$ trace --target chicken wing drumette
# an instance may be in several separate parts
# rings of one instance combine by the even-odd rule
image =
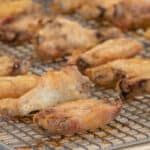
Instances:
[[[77,60],[77,64],[80,69],[80,70],[84,70],[84,69],[101,65],[114,60],[126,58],[129,58],[136,55],[138,53],[144,49],[142,44],[139,42],[133,39],[129,38],[117,38],[115,39],[110,40],[103,42],[105,43],[100,44],[88,51],[80,55],[78,59]]]

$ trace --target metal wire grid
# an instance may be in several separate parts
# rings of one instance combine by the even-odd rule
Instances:
[[[27,149],[25,148],[37,150],[57,149],[60,150],[66,149],[85,150],[95,150],[99,149],[104,150],[111,150],[125,147],[131,145],[139,144],[141,143],[150,142],[150,98],[149,94],[144,96],[136,97],[134,102],[133,101],[128,104],[124,104],[122,111],[120,115],[116,120],[112,122],[102,130],[102,128],[94,132],[86,132],[85,134],[77,135],[70,137],[52,137],[42,130],[37,127],[31,123],[30,119],[24,119],[20,121],[14,121],[6,120],[0,117],[0,141],[5,144],[10,148],[13,148],[18,150]],[[32,46],[25,46],[11,47],[0,42],[0,47],[1,49],[0,53],[1,55],[5,54],[12,55],[22,58],[32,55]],[[41,62],[37,62],[31,67],[30,71],[37,74],[41,74],[46,71],[50,67],[56,68],[60,65],[63,65],[63,63],[58,63],[54,62],[49,64],[42,64]],[[105,97],[114,98],[118,95],[112,90],[101,90],[97,89],[92,93],[96,96],[101,97]],[[141,53],[142,56],[150,58],[150,42],[143,41],[146,47],[145,51]]]

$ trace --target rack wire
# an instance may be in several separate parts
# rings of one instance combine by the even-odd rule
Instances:
[[[96,131],[88,131],[84,134],[78,134],[71,137],[63,137],[58,136],[52,137],[45,132],[44,130],[40,129],[33,124],[30,118],[25,118],[15,121],[7,120],[0,117],[0,142],[7,145],[8,149],[25,150],[23,149],[44,150],[52,150],[50,149],[62,150],[66,149],[71,150],[71,149],[78,150],[112,150],[129,146],[143,143],[150,142],[150,95],[146,95],[144,96],[140,96],[135,98],[132,102],[124,104],[120,116],[117,117],[115,121],[113,121],[107,126],[103,129],[99,129]],[[33,49],[31,45],[18,46],[16,47],[9,46],[0,42],[0,55],[6,54],[15,56],[21,58],[29,57],[32,55]],[[40,61],[34,63],[30,70],[32,72],[39,75],[46,71],[50,67],[56,68],[60,66],[66,64],[62,62],[56,62],[44,64]],[[104,90],[96,88],[93,92],[93,95],[100,97],[104,97],[113,98],[117,97],[117,93],[112,90]],[[140,54],[145,57],[150,58],[150,42],[142,40],[145,46],[145,51]]]

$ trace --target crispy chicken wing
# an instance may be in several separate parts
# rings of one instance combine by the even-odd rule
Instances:
[[[140,27],[145,27],[143,28],[150,26],[150,1],[148,0],[139,0],[141,1],[133,0],[122,0],[119,2],[117,2],[117,4],[104,8],[105,10],[104,17],[105,15],[106,19],[110,21],[119,27],[120,27],[124,30],[131,29],[139,28]]]
[[[33,38],[34,34],[34,32],[32,32],[33,27],[35,26],[35,29],[37,24],[38,26],[38,21],[39,17],[33,14],[27,15],[27,14],[25,15],[21,15],[17,17],[8,23],[5,22],[0,24],[0,40],[5,42],[12,43],[22,44],[23,43],[29,41]]]
[[[119,113],[121,109],[121,101],[112,102],[112,103],[106,101],[106,100],[86,99],[80,99],[82,100],[73,101],[58,105],[54,107],[51,107],[46,110],[35,115],[33,119],[35,123],[36,124],[45,129],[48,130],[49,133],[53,135],[72,135],[72,134],[84,132],[88,130],[94,130],[98,128],[103,127],[114,119]]]
[[[67,67],[65,68],[64,68],[59,71],[50,71],[48,72],[42,77],[40,79],[37,86],[19,98],[13,99],[12,98],[6,99],[1,100],[0,105],[0,112],[3,114],[7,114],[11,116],[25,116],[32,112],[41,110],[45,109],[49,106],[52,106],[65,101],[73,100],[87,97],[88,92],[89,88],[88,89],[89,82],[88,78],[84,76],[78,71],[76,67]]]
[[[106,26],[108,27],[99,27],[101,28],[97,30],[99,30],[99,39],[100,41],[99,40],[100,43],[106,40],[115,38],[124,37],[124,33],[118,28],[110,26]],[[77,60],[85,51],[78,49],[76,49],[76,50],[72,52],[71,56],[69,57],[68,64],[76,64]],[[87,49],[86,51],[88,51]]]
[[[74,1],[70,0],[52,0],[51,10],[58,13],[70,13],[75,12],[82,16],[83,18],[90,19],[96,19],[101,22],[103,20],[105,20],[111,22],[124,30],[150,26],[150,1],[148,0],[139,0],[141,1],[133,0],[91,0],[78,0]]]
[[[103,43],[98,45],[90,50],[82,54],[77,60],[77,64],[81,71],[82,70],[83,70],[90,67],[94,67],[117,59],[128,58],[133,56],[140,52],[142,49],[143,51],[143,45],[139,42],[133,39],[129,38],[117,38],[115,39],[109,40]]]
[[[116,86],[116,83],[121,79],[127,77],[137,77],[141,75],[141,74],[145,74],[150,71],[150,66],[149,68],[150,62],[150,60],[148,59],[136,58],[132,58],[134,59],[124,59],[113,61],[104,65],[98,66],[99,67],[90,68],[85,71],[85,73],[92,81],[98,85],[106,87],[112,87]]]
[[[7,16],[0,18],[0,40],[5,42],[9,42],[18,43],[20,44],[27,41],[30,41],[34,35],[34,32],[32,31],[35,31],[38,25],[40,19],[43,17],[41,12],[38,10],[40,10],[40,6],[37,4],[32,5],[32,0],[14,0],[13,2],[9,1],[8,3],[9,3],[7,7],[10,7],[10,12],[8,11],[9,9],[5,9],[9,12]],[[19,13],[13,14],[15,13],[11,13],[11,9],[15,10]],[[5,2],[4,1],[0,7],[0,8],[4,6],[2,5],[5,5]],[[23,5],[24,3],[24,7]],[[17,10],[18,8],[18,12]],[[20,12],[19,10],[20,8]],[[25,2],[26,1],[28,2]],[[10,3],[10,6],[9,5]]]
[[[108,0],[110,1],[102,0],[78,0],[74,1],[70,0],[52,0],[50,6],[50,11],[58,14],[63,13],[76,13],[83,17],[83,18],[90,19],[95,19],[103,17],[103,16],[105,9],[117,3],[122,0]]]
[[[26,75],[11,77],[0,77],[0,98],[16,98],[22,95],[30,90],[35,87],[38,83],[39,77],[35,75],[29,74],[30,75]]]
[[[69,54],[72,53],[73,50],[78,49],[85,50],[92,47],[98,43],[100,38],[99,35],[98,31],[97,31],[93,29],[89,29],[81,26],[78,22],[74,21],[61,17],[56,17],[58,18],[48,21],[50,22],[45,23],[45,26],[39,30],[39,31],[37,35],[37,41],[35,45],[36,45],[37,52],[41,58],[46,59],[53,59],[64,56],[65,54]]]
[[[131,100],[136,96],[140,96],[146,94],[150,94],[150,73],[148,73],[144,75],[141,73],[142,75],[138,77],[126,78],[122,79],[119,83],[118,85],[120,94],[121,97],[126,100]]]
[[[1,56],[0,59],[0,76],[9,76],[13,75],[24,74],[28,72],[28,69],[30,65],[29,61],[24,60],[22,61],[17,59],[13,57],[3,56]]]

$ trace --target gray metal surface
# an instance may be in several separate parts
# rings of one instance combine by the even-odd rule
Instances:
[[[35,149],[42,150],[55,149],[62,150],[66,149],[83,150],[112,150],[125,147],[130,145],[134,145],[142,143],[150,142],[150,95],[143,96],[137,97],[132,102],[124,104],[122,111],[115,121],[113,121],[107,126],[103,129],[100,129],[94,132],[88,132],[84,134],[80,135],[76,135],[72,137],[52,137],[42,130],[33,125],[30,118],[25,118],[18,121],[11,121],[6,119],[0,118],[0,142],[7,145],[8,147],[13,148],[19,150],[28,149]],[[24,58],[32,55],[32,46],[23,46],[13,47],[0,43],[0,50],[1,48],[0,54],[3,55],[3,54],[14,55],[21,58]],[[55,62],[47,64],[43,64],[40,62],[35,62],[31,68],[30,71],[37,74],[41,74],[46,71],[50,67],[56,68],[60,65],[64,65],[64,63],[57,63]],[[93,95],[100,97],[105,97],[114,98],[118,96],[113,90],[108,90],[97,89],[93,90]],[[145,51],[141,53],[142,56],[150,58],[150,43],[145,41],[145,47],[146,47]]]

